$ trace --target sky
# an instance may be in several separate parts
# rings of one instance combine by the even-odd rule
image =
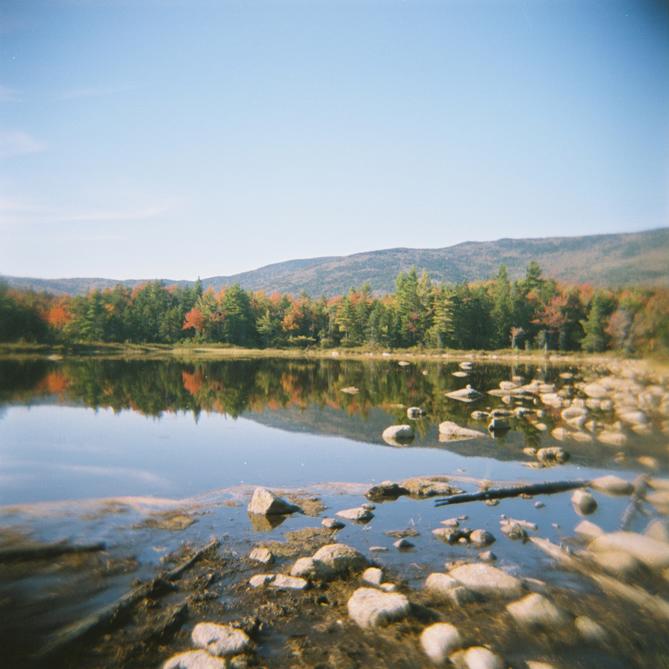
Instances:
[[[0,274],[51,278],[80,276],[187,279],[231,274],[288,259],[338,255],[398,246],[436,248],[471,240],[574,235],[644,230],[669,225],[669,3],[657,0],[444,0],[232,1],[217,0],[2,0],[0,7]]]

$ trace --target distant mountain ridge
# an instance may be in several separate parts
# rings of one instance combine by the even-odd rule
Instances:
[[[341,294],[352,288],[368,282],[375,293],[393,292],[396,275],[413,267],[427,272],[434,281],[449,283],[481,280],[493,277],[502,263],[506,265],[512,279],[521,276],[530,261],[537,260],[547,276],[569,283],[589,283],[596,286],[618,286],[641,284],[669,286],[669,227],[641,232],[567,237],[508,239],[486,242],[466,242],[438,249],[396,248],[365,252],[346,256],[332,256],[284,261],[239,274],[202,279],[203,287],[218,289],[237,283],[246,289],[298,294],[304,291],[314,297]],[[116,280],[101,278],[44,279],[0,276],[0,280],[11,286],[71,295],[85,293],[92,289],[104,289],[120,284],[132,287],[147,280]],[[165,284],[188,285],[194,282],[161,279]]]

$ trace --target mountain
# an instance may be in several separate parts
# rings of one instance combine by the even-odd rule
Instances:
[[[640,284],[669,286],[669,228],[633,233],[526,239],[503,239],[487,242],[466,242],[440,249],[420,249],[396,248],[347,255],[285,261],[235,275],[210,277],[202,280],[203,286],[217,289],[236,283],[247,289],[298,294],[304,291],[313,296],[341,294],[366,282],[378,293],[392,292],[396,275],[413,267],[427,271],[434,281],[451,283],[486,279],[494,276],[501,264],[507,265],[511,278],[521,277],[528,263],[535,259],[548,276],[570,283],[589,283],[596,286],[617,286]],[[121,283],[130,287],[146,282],[139,280],[119,281],[101,278],[37,279],[6,276],[1,279],[11,286],[69,294],[80,294],[94,288],[104,289]],[[191,282],[163,279],[166,284],[186,285]]]

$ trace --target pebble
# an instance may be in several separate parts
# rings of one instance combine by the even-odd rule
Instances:
[[[534,507],[538,509],[543,508],[545,507],[545,503],[541,501],[535,501],[533,505]]]
[[[451,653],[460,647],[462,643],[460,635],[456,627],[448,623],[436,623],[425,628],[421,634],[420,639],[421,647],[430,660],[436,664],[443,664]]]
[[[355,591],[347,603],[347,608],[350,618],[363,629],[380,626],[403,618],[409,613],[410,603],[406,596],[398,593],[386,593],[372,588],[362,587]]]
[[[234,655],[244,652],[250,646],[251,641],[247,634],[242,630],[226,625],[208,622],[197,623],[192,632],[191,637],[194,645],[203,649],[215,656],[222,657]]]
[[[335,518],[327,517],[322,519],[321,524],[325,528],[333,530],[337,530],[341,529],[345,527],[344,523]]]
[[[401,538],[393,543],[393,546],[399,550],[408,550],[413,548],[416,546],[412,542],[405,538]]]

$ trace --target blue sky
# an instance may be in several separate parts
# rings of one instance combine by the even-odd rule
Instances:
[[[669,224],[669,4],[644,0],[374,1],[233,2],[194,0],[2,0],[0,16],[0,274],[50,277],[77,276],[193,278],[232,273],[291,258],[344,254],[394,246],[439,247],[469,240],[635,231]]]

